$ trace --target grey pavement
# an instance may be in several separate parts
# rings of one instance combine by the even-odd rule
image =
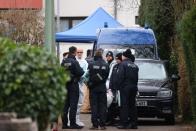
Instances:
[[[139,122],[138,129],[128,129],[126,130],[141,131],[196,131],[191,128],[191,126],[187,125],[181,125],[177,123],[176,125],[166,125],[163,120],[151,119],[139,119]],[[91,117],[90,119],[90,114],[81,114],[81,121],[85,123],[85,127],[84,128],[79,130],[70,129],[58,130],[61,131],[88,131],[91,126],[91,121],[90,123]],[[126,131],[124,130],[120,130],[115,127],[109,126],[108,125],[106,131]]]

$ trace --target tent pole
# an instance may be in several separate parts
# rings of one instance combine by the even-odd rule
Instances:
[[[92,56],[93,58],[95,51],[96,46],[97,48],[97,41],[94,41],[93,47]]]

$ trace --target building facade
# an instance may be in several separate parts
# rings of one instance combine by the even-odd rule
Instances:
[[[94,12],[98,7],[102,7],[104,9],[111,15],[115,18],[123,25],[126,27],[129,27],[133,25],[137,24],[137,20],[139,4],[139,0],[55,0],[55,13],[56,17],[58,14],[60,17],[60,31],[64,31],[68,29],[69,29],[83,20]]]
[[[43,1],[41,0],[0,0],[0,9],[42,9],[43,5]]]
[[[131,26],[135,24],[136,24],[138,14],[139,0],[54,0],[55,6],[55,15],[59,14],[61,19],[61,22],[65,29],[68,29],[77,24],[93,13],[98,7],[102,7],[103,8],[111,15],[115,18],[123,25],[127,27]],[[45,0],[0,0],[0,9],[42,9],[44,6]]]
[[[76,25],[82,21],[87,17],[97,10],[97,8],[101,7],[105,10],[112,16],[117,19],[120,23],[126,27],[129,27],[136,24],[138,14],[139,0],[54,0],[55,13],[56,19],[59,15],[60,19],[59,31],[65,31],[71,28]],[[44,16],[45,6],[45,1],[47,0],[0,0],[0,9],[2,10],[15,9],[21,9],[21,10],[25,9],[42,10],[42,12]],[[84,48],[85,53],[87,49],[92,49],[93,45],[89,43],[84,45],[84,43],[81,44],[77,43],[70,43],[63,44],[65,43],[60,43],[61,47],[60,48],[60,56],[62,57],[63,52],[67,51],[69,46],[74,45],[78,47]],[[56,22],[55,25],[57,25],[58,24]],[[56,27],[56,32],[57,30],[57,26]]]
[[[138,10],[139,4],[139,0],[54,0],[55,14],[56,16],[60,16],[60,26],[59,31],[63,31],[67,30],[71,28],[79,23],[94,12],[97,8],[101,7],[104,9],[111,15],[115,18],[123,25],[126,27],[129,27],[137,23]],[[0,8],[1,10],[12,9],[33,9],[44,10],[41,12],[44,12],[45,0],[0,0]]]
[[[137,24],[137,20],[139,4],[139,0],[55,0],[55,16],[59,16],[60,18],[60,26],[59,31],[62,32],[67,30],[71,28],[79,23],[96,11],[97,8],[101,7],[112,16],[117,19],[120,23],[126,27],[129,27],[133,25]],[[79,48],[83,48],[84,50],[84,57],[86,57],[86,53],[87,49],[92,49],[93,47],[93,43],[60,43],[60,62],[62,59],[62,53],[68,51],[68,48],[73,45]]]

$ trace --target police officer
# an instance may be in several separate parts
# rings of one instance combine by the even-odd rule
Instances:
[[[109,87],[115,95],[116,91],[118,88],[116,84],[116,83],[118,80],[118,75],[117,77],[118,73],[118,70],[119,66],[122,61],[122,53],[118,53],[118,55],[117,53],[115,59],[117,63],[114,65],[111,76],[110,80]]]
[[[109,107],[113,99],[113,96],[111,90],[109,88],[110,79],[114,65],[116,64],[116,61],[114,59],[113,52],[112,51],[108,51],[106,55],[106,60],[109,66],[109,73],[108,77],[106,81],[107,95],[107,106]],[[107,118],[106,123],[108,124],[106,124],[107,126],[110,122],[108,121],[111,121]]]
[[[122,61],[122,53],[117,53],[115,57],[116,63],[113,68],[112,71],[109,84],[109,88],[112,92],[113,96],[114,97],[112,102],[108,109],[107,120],[108,120],[106,124],[109,125],[113,125],[117,124],[115,122],[115,117],[117,116],[118,112],[118,105],[116,96],[117,92],[117,90],[118,88],[116,83],[118,82],[118,68],[120,64]]]
[[[88,63],[93,60],[92,53],[93,50],[89,49],[88,49],[86,53],[87,53],[87,57],[85,59],[87,62]]]
[[[106,60],[109,65],[109,66],[111,69],[114,63],[114,56],[112,51],[108,51],[106,55]]]
[[[112,72],[113,68],[116,63],[116,61],[114,59],[113,52],[112,51],[108,51],[106,55],[106,60],[109,66],[109,70],[110,69],[108,78],[106,82],[106,86],[108,90],[109,87],[109,83]]]
[[[105,83],[109,73],[109,67],[107,63],[103,60],[102,56],[102,52],[101,50],[97,50],[95,54],[94,59],[93,61],[89,63],[89,80],[88,85],[90,93],[90,101],[92,116],[91,115],[92,127],[89,129],[93,130],[97,130],[100,125],[100,129],[102,130],[106,129],[105,126],[105,121],[107,106],[106,90],[106,86]]]
[[[61,64],[67,70],[70,72],[71,80],[67,83],[66,88],[67,86],[67,100],[66,98],[64,109],[64,113],[62,118],[63,124],[63,129],[80,129],[83,127],[76,124],[76,115],[77,107],[79,96],[79,87],[78,83],[80,78],[84,73],[84,72],[77,61],[76,60],[75,55],[76,57],[77,48],[73,46],[69,48],[69,53],[67,57],[68,58],[64,58]],[[68,126],[68,113],[69,111],[70,127],[68,127]]]
[[[123,51],[122,60],[123,60],[119,66],[118,75],[118,82],[117,84],[119,88],[120,92],[121,103],[120,114],[120,126],[117,127],[120,129],[137,129],[137,115],[136,100],[136,96],[138,89],[137,85],[138,83],[138,73],[139,69],[138,66],[133,63],[134,59],[135,60],[133,55],[132,54],[130,49],[127,49],[124,53]]]

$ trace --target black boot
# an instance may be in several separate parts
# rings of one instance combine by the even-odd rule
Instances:
[[[70,125],[69,129],[82,129],[83,127],[84,126],[80,126],[76,124],[71,124],[73,125]]]
[[[98,126],[93,126],[88,129],[90,130],[98,130],[99,129]]]
[[[69,126],[65,125],[64,126],[63,124],[62,129],[69,129]]]
[[[119,129],[127,129],[127,126],[123,125],[120,125],[116,127]]]
[[[137,124],[133,123],[131,125],[130,123],[127,127],[127,129],[138,129]]]

